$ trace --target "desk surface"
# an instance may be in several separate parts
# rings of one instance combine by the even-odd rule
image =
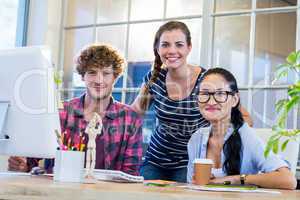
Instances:
[[[116,200],[130,200],[141,199],[145,200],[152,199],[158,200],[185,199],[194,200],[192,199],[219,200],[239,199],[248,200],[284,200],[282,199],[296,200],[300,200],[300,191],[294,191],[276,190],[281,192],[281,194],[257,193],[244,193],[222,192],[215,192],[193,191],[175,187],[163,187],[145,186],[142,184],[130,184],[106,182],[98,182],[94,184],[65,183],[53,182],[51,178],[47,177],[26,177],[0,177],[0,199],[9,199],[13,200],[18,199],[26,200],[47,199],[63,200],[70,199],[74,200],[77,199],[96,199],[109,200],[107,199]]]

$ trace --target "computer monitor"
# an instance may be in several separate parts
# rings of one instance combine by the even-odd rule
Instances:
[[[36,46],[34,47],[23,47],[11,49],[0,50],[0,140],[0,154],[16,156],[20,156],[46,158],[53,158],[55,155],[55,151],[58,146],[56,140],[55,129],[60,130],[59,118],[57,106],[56,93],[54,79],[54,70],[50,60],[50,52],[47,47]]]

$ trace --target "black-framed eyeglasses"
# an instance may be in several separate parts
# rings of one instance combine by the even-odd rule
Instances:
[[[218,103],[225,103],[227,101],[228,97],[228,95],[232,95],[233,97],[234,93],[235,92],[227,91],[220,91],[212,92],[204,91],[200,91],[199,94],[198,99],[199,103],[207,103],[210,99],[211,96],[213,96],[214,100]]]

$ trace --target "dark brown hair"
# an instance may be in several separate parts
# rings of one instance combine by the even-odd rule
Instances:
[[[124,59],[118,51],[112,47],[106,44],[92,44],[82,49],[80,53],[77,57],[75,62],[76,64],[76,69],[79,74],[83,77],[87,71],[88,70],[92,68],[102,68],[112,66],[114,72],[114,76],[117,77],[123,72],[125,61]]]
[[[177,30],[181,30],[184,34],[186,37],[186,41],[189,47],[190,45],[191,47],[191,35],[189,30],[187,26],[183,22],[177,21],[170,21],[160,26],[160,27],[156,33],[155,36],[153,44],[153,50],[155,57],[155,59],[152,68],[152,74],[150,79],[143,89],[142,94],[141,106],[143,110],[146,110],[148,106],[149,100],[149,89],[150,85],[154,83],[156,80],[161,70],[162,66],[162,62],[158,53],[158,49],[161,35],[165,32],[168,31]]]

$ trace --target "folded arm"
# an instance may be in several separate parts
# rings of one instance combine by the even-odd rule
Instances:
[[[255,174],[246,176],[245,184],[253,184],[263,188],[284,189],[288,189],[292,190],[296,188],[297,182],[295,177],[290,170],[286,167],[282,167],[274,171],[266,173]],[[230,181],[232,185],[233,184],[240,184],[240,175],[236,175],[232,176],[228,176],[220,178],[215,178],[210,181],[212,183],[224,183],[224,181]]]

